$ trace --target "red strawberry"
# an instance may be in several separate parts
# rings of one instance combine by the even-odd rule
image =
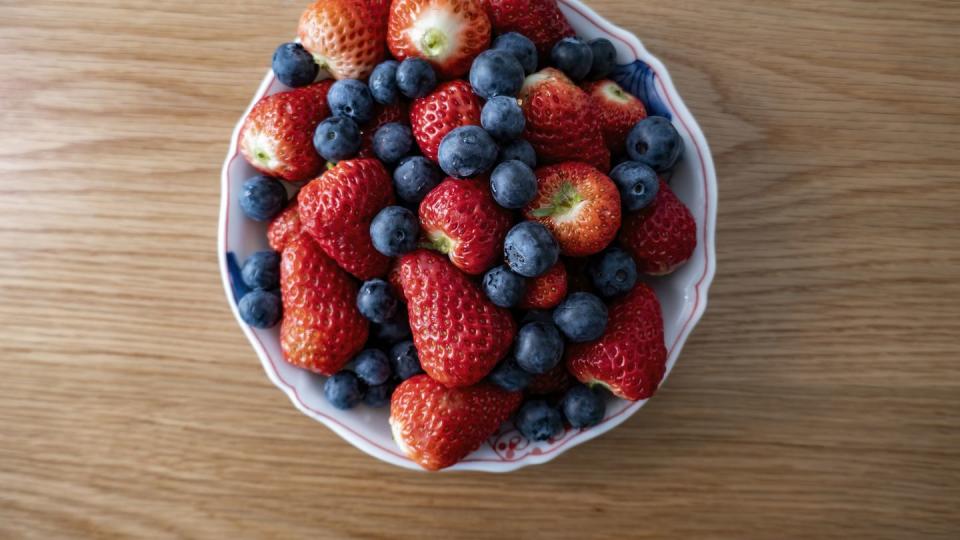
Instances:
[[[323,253],[320,247],[308,236],[302,236],[289,243],[283,250],[281,268],[281,292],[283,304],[283,317],[280,333],[281,350],[286,361],[296,366],[326,375],[332,375],[341,369],[363,347],[368,335],[368,323],[356,308],[357,285]]]
[[[646,208],[626,216],[619,237],[620,243],[635,259],[639,271],[654,275],[663,275],[671,273],[691,257],[697,245],[697,228],[696,223],[690,211],[675,195],[667,184],[661,180],[657,195],[652,204]]]
[[[313,137],[317,125],[331,114],[325,97],[333,81],[323,81],[309,86],[271,95],[260,100],[253,108],[241,128],[239,150],[247,161],[255,168],[265,174],[292,182],[304,181],[314,177],[322,171],[324,162],[313,147]]]
[[[528,279],[525,295],[518,307],[522,309],[551,309],[555,307],[566,297],[568,286],[568,279],[567,272],[562,262],[558,262],[543,274],[535,278]]]
[[[494,266],[502,253],[504,239],[512,223],[511,214],[496,204],[490,193],[487,182],[482,179],[469,180],[447,179],[428,194],[419,206],[419,215],[425,240],[431,248],[448,255],[455,266],[468,274],[480,274]]]
[[[374,157],[373,146],[373,138],[378,128],[388,123],[408,123],[408,115],[405,104],[399,100],[398,102],[390,105],[377,105],[377,112],[373,120],[363,126],[361,130],[362,138],[361,147],[358,153],[357,157]]]
[[[610,178],[589,165],[577,162],[567,162],[541,168],[536,171],[538,183],[537,194],[524,210],[524,215],[543,224],[556,238],[564,255],[578,257],[586,256],[600,252],[614,240],[621,223],[621,209],[618,189]]]
[[[303,234],[299,214],[297,201],[295,200],[291,204],[272,220],[267,228],[267,236],[270,247],[275,251],[282,252],[286,246],[294,240],[298,238]]]
[[[537,47],[541,58],[547,58],[554,44],[559,40],[565,37],[573,37],[575,33],[566,18],[559,9],[555,0],[483,0],[491,19],[495,31],[499,34],[510,32],[519,32],[532,40]]]
[[[590,96],[600,113],[600,123],[605,142],[609,150],[615,155],[624,154],[627,136],[635,124],[648,116],[643,104],[638,98],[627,92],[615,82],[607,80],[584,83],[584,89]]]
[[[299,21],[298,34],[303,46],[312,53],[319,66],[337,79],[366,79],[376,65],[385,58],[386,52],[384,45],[386,29],[382,22],[384,14],[384,2],[371,0],[318,0],[304,11]]]
[[[609,321],[604,335],[595,342],[569,345],[567,356],[567,368],[578,380],[586,384],[599,384],[606,387],[619,397],[633,401],[648,398],[655,392],[664,374],[667,354],[664,342],[664,332],[660,305],[654,292],[648,285],[641,283],[624,297],[614,302],[609,309]]]
[[[369,231],[371,222],[378,212],[394,202],[392,181],[383,165],[377,159],[356,159],[341,162],[304,187],[298,196],[300,218],[304,229],[313,236],[328,255],[335,260],[340,267],[357,277],[364,280],[385,274],[389,265],[389,259],[374,249]]]
[[[414,135],[423,154],[434,162],[438,162],[438,149],[443,137],[455,128],[468,125],[480,125],[481,107],[479,99],[473,92],[470,84],[462,80],[457,80],[442,84],[430,94],[413,102],[410,112],[410,121]]]
[[[543,374],[535,375],[525,390],[529,395],[540,396],[563,393],[573,385],[573,378],[568,371],[565,363],[561,362],[557,366]]]
[[[610,168],[610,153],[605,144],[600,126],[599,114],[588,94],[574,84],[561,72],[553,68],[548,68],[527,77],[520,93],[520,102],[526,118],[525,137],[534,147],[542,165],[572,160],[585,162],[605,172]]]
[[[374,20],[377,22],[378,26],[382,28],[385,36],[390,12],[390,8],[391,0],[366,0],[369,6]]]
[[[419,250],[402,257],[394,271],[391,281],[399,286],[402,296],[407,300],[409,319],[414,341],[423,369],[434,379],[449,387],[469,386],[483,379],[508,352],[516,333],[516,327],[509,311],[495,306],[472,280],[459,271],[443,256],[431,251]]]
[[[424,468],[433,471],[452,466],[478,448],[497,431],[501,424],[510,418],[522,401],[522,394],[518,392],[508,392],[486,382],[469,388],[448,388],[424,375],[418,375],[407,380],[397,387],[392,396],[389,421],[394,440],[405,454]]]
[[[440,77],[446,79],[458,78],[468,72],[475,57],[488,48],[491,36],[491,27],[489,19],[479,0],[393,0],[387,31],[387,43],[392,54],[401,61],[409,57],[423,58],[432,64]]]

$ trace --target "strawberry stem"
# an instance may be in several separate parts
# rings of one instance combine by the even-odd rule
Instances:
[[[442,54],[447,47],[448,39],[445,33],[441,30],[435,28],[431,28],[425,32],[421,40],[421,50],[429,57],[434,58]]]
[[[583,200],[571,182],[563,182],[558,190],[553,194],[549,205],[537,209],[532,212],[534,217],[548,217],[560,215],[567,213],[573,210]]]

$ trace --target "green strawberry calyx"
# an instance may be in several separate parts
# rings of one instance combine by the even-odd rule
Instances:
[[[421,243],[421,247],[434,250],[444,254],[448,254],[454,250],[457,243],[451,238],[441,231],[431,231],[426,234],[426,242]]]
[[[551,217],[555,218],[574,217],[584,201],[583,197],[579,194],[571,182],[563,182],[558,190],[554,192],[550,199],[549,204],[536,209],[532,212],[533,217],[544,218]]]

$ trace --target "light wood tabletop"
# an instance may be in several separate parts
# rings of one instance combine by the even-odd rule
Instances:
[[[719,175],[718,271],[706,315],[691,337],[668,383],[646,408],[617,429],[548,463],[508,475],[412,473],[375,461],[297,411],[269,381],[229,310],[217,267],[216,242],[221,166],[232,128],[260,82],[275,45],[291,37],[305,1],[111,0],[0,0],[0,512],[0,538],[160,537],[263,538],[960,538],[960,56],[960,2],[939,0],[820,1],[692,0],[680,2],[589,1],[596,10],[635,33],[663,60],[711,144]]]

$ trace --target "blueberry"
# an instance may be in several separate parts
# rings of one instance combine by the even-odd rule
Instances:
[[[334,407],[344,410],[350,409],[356,406],[362,400],[362,394],[359,380],[355,374],[349,371],[342,371],[330,377],[325,381],[323,390],[326,398]]]
[[[378,349],[366,349],[357,355],[354,361],[354,370],[357,376],[361,381],[370,386],[374,386],[382,384],[388,381],[392,374],[389,360],[386,354],[382,351]]]
[[[441,169],[450,176],[458,178],[467,178],[476,176],[489,170],[496,162],[498,151],[498,147],[489,134],[479,126],[462,126],[451,131],[442,140],[439,147],[439,162]]]
[[[569,340],[576,343],[586,342],[595,340],[602,336],[606,328],[608,320],[608,312],[604,303],[595,295],[584,292],[577,292],[568,296],[554,311],[553,317],[554,322]]]
[[[393,164],[399,161],[404,157],[410,154],[416,144],[410,127],[399,123],[387,123],[376,130],[373,140],[373,150],[376,156],[383,162],[388,165]]]
[[[380,408],[387,407],[390,403],[391,398],[395,385],[391,382],[374,386],[369,386],[364,394],[363,403],[372,408]]]
[[[241,274],[243,282],[251,289],[267,290],[271,290],[279,288],[280,282],[280,256],[277,252],[270,250],[266,250],[257,252],[247,258],[243,265]]]
[[[560,332],[554,324],[546,322],[533,322],[522,327],[516,336],[514,355],[519,366],[529,373],[536,374],[542,374],[554,368],[561,361],[564,351],[564,342]]]
[[[419,231],[419,224],[416,215],[408,209],[398,206],[390,206],[381,210],[373,220],[370,227],[371,238],[374,246],[379,252],[389,257],[396,257],[412,251],[416,248]]]
[[[336,162],[354,157],[359,150],[361,145],[361,132],[356,122],[348,118],[342,117],[331,117],[322,121],[316,128],[313,141],[316,150],[326,160]]]
[[[588,265],[588,272],[592,282],[600,294],[607,297],[611,297],[628,292],[633,289],[637,281],[638,273],[635,261],[628,253],[620,248],[610,248],[593,258]]]
[[[482,281],[483,290],[491,301],[498,306],[506,308],[512,307],[518,304],[523,298],[526,288],[526,283],[524,278],[513,272],[507,266],[499,266],[492,269],[485,274]]]
[[[538,55],[536,47],[534,43],[524,35],[514,32],[509,32],[499,36],[494,40],[491,48],[497,50],[501,50],[512,54],[520,63],[526,74],[530,74],[536,71],[538,66]]]
[[[546,310],[530,310],[525,313],[520,322],[520,326],[524,326],[534,322],[545,322],[553,324],[552,311]]]
[[[272,58],[272,68],[278,79],[285,85],[292,88],[305,86],[311,84],[316,79],[319,69],[312,55],[301,45],[297,43],[284,43],[277,47]]]
[[[649,206],[655,198],[659,190],[659,179],[657,173],[650,167],[642,163],[634,161],[626,161],[616,166],[609,175],[618,188],[624,209],[629,212],[634,212]]]
[[[516,99],[508,96],[496,96],[487,101],[481,111],[481,125],[491,136],[500,141],[510,141],[519,137],[523,132],[525,125],[525,117]]]
[[[592,52],[592,64],[587,77],[592,80],[599,80],[605,78],[613,71],[616,66],[616,59],[617,53],[613,43],[604,38],[598,38],[590,41],[588,44]]]
[[[647,165],[657,172],[665,172],[674,166],[682,153],[684,146],[682,138],[669,120],[663,117],[651,116],[639,122],[633,127],[628,136],[626,149],[630,159]]]
[[[489,376],[491,382],[503,389],[512,392],[524,389],[530,382],[532,378],[531,374],[521,369],[513,358],[509,357],[495,367]]]
[[[411,331],[409,325],[408,315],[405,309],[399,308],[396,314],[384,323],[373,325],[373,336],[376,341],[385,345],[392,345],[409,338],[411,335]]]
[[[475,93],[486,100],[500,95],[509,96],[515,96],[521,88],[525,79],[524,68],[513,54],[502,50],[487,50],[477,56],[472,65],[469,75],[469,80]]]
[[[264,329],[273,327],[280,322],[282,310],[280,296],[274,292],[259,290],[254,290],[244,295],[238,304],[238,308],[242,319],[249,325],[256,328]]]
[[[389,105],[395,103],[399,96],[399,90],[396,79],[399,63],[394,60],[388,60],[376,66],[370,76],[369,81],[369,86],[372,97],[377,102],[384,105]]]
[[[397,85],[401,93],[405,96],[411,99],[423,97],[433,91],[437,84],[437,77],[431,65],[423,59],[412,57],[403,60],[397,69],[396,78]]]
[[[255,176],[244,182],[239,198],[239,203],[242,211],[249,218],[256,221],[269,221],[283,210],[287,204],[288,198],[286,189],[280,181],[264,176]]]
[[[390,351],[390,358],[391,366],[395,375],[401,380],[405,380],[422,373],[422,370],[416,349],[412,341],[407,340],[399,343],[393,346]]]
[[[532,221],[526,221],[515,226],[508,232],[504,244],[504,257],[507,264],[513,271],[525,277],[536,277],[544,273],[556,263],[559,257],[559,245],[553,236],[542,224]]]
[[[526,164],[517,160],[510,160],[502,163],[496,167],[491,175],[490,185],[493,198],[502,207],[510,209],[519,209],[524,207],[536,196],[538,184],[535,174]]]
[[[569,390],[562,399],[559,406],[568,423],[574,428],[583,428],[596,425],[602,420],[606,410],[606,403],[602,396],[588,387],[581,385],[576,385]]]
[[[354,79],[345,79],[336,81],[330,88],[327,97],[328,104],[333,115],[353,119],[359,126],[368,122],[374,118],[374,99],[368,86],[361,81]]]
[[[394,187],[398,197],[404,202],[412,204],[419,204],[427,194],[443,180],[443,174],[432,161],[422,156],[414,156],[403,160],[394,171],[393,175]]]
[[[516,414],[514,422],[518,430],[530,441],[545,441],[562,433],[563,429],[562,416],[557,410],[549,406],[544,400],[533,400],[524,404]]]
[[[399,303],[388,283],[381,279],[372,279],[364,283],[360,288],[357,297],[357,308],[363,316],[372,322],[382,324],[390,320],[397,314]]]
[[[498,159],[499,162],[517,160],[522,162],[532,169],[536,168],[537,164],[537,158],[535,150],[529,142],[525,140],[516,140],[501,147]]]
[[[562,71],[571,79],[576,82],[582,80],[590,72],[593,61],[593,53],[590,46],[578,38],[572,37],[568,37],[557,42],[554,46],[551,52],[551,58],[553,65]]]

